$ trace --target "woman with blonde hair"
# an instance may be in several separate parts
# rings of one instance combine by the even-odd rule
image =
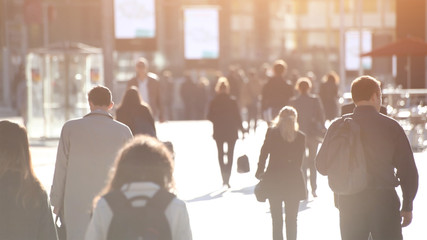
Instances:
[[[235,143],[238,137],[238,132],[239,130],[243,132],[242,122],[240,112],[235,98],[230,95],[230,85],[226,77],[220,77],[215,87],[216,95],[210,103],[208,112],[207,119],[211,121],[213,125],[213,137],[216,141],[218,153],[218,159],[223,181],[223,186],[230,188],[229,180],[230,178],[234,155],[234,151]],[[224,161],[224,144],[227,143],[227,161]]]
[[[146,135],[138,135],[124,146],[118,154],[112,173],[112,177],[101,195],[95,199],[96,206],[86,233],[85,240],[131,239],[148,238],[146,234],[153,234],[151,239],[191,240],[192,236],[187,209],[185,202],[179,199],[173,194],[175,187],[173,175],[174,166],[171,154],[164,144],[153,137]],[[143,230],[148,227],[147,231]]]
[[[261,149],[256,177],[262,180],[267,192],[267,197],[269,201],[273,227],[273,240],[283,240],[283,223],[282,206],[284,201],[286,220],[285,218],[287,240],[295,240],[297,235],[297,218],[300,200],[306,199],[305,185],[303,175],[301,170],[301,166],[305,151],[305,135],[298,130],[297,113],[293,107],[285,106],[280,111],[278,115],[274,120],[272,126],[268,128],[263,145]],[[268,165],[266,169],[266,161],[269,156]]]
[[[23,239],[46,240],[57,240],[57,235],[52,215],[51,209],[46,192],[37,178],[35,174],[32,166],[27,133],[25,129],[17,124],[7,121],[1,121],[0,124],[0,222],[0,239],[17,240]]]

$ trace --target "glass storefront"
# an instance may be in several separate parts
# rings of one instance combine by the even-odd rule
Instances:
[[[100,49],[81,44],[70,44],[66,43],[55,46],[51,48],[38,49],[30,52],[27,56],[26,72],[27,78],[27,129],[31,138],[55,138],[59,137],[62,126],[67,120],[83,116],[89,112],[89,106],[87,100],[87,92],[94,86],[99,85],[103,85],[103,65],[102,54]]]

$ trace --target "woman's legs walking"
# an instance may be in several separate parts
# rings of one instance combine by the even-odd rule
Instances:
[[[225,171],[224,184],[225,184],[229,187],[230,187],[229,183],[229,179],[230,179],[233,162],[234,154],[234,149],[236,140],[230,140],[232,141],[227,141],[227,164],[225,164]]]
[[[299,200],[285,200],[285,214],[286,232],[287,240],[296,240],[297,236],[297,218],[299,207]]]
[[[283,240],[283,217],[282,200],[279,199],[269,198],[271,216],[272,218],[272,222],[273,240]]]
[[[225,186],[226,182],[226,167],[224,161],[224,141],[222,141],[216,140],[217,149],[218,153],[218,159],[220,167],[222,179],[223,179],[223,183]]]

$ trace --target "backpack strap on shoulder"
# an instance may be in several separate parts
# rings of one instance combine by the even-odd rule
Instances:
[[[129,201],[121,190],[115,190],[117,191],[113,191],[103,196],[103,197],[107,202],[114,214],[120,209],[128,208],[132,206],[131,205]]]
[[[159,189],[155,194],[148,202],[147,205],[149,205],[152,207],[161,211],[164,211],[169,204],[176,196],[165,189]]]

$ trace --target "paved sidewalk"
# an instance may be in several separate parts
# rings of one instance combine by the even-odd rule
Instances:
[[[212,132],[210,123],[206,121],[184,121],[157,124],[159,140],[172,141],[176,152],[175,165],[175,176],[179,197],[187,201],[194,239],[201,240],[271,239],[271,220],[268,203],[258,203],[253,194],[253,188],[257,181],[254,177],[257,165],[259,150],[264,139],[266,126],[262,125],[256,133],[252,132],[242,145],[239,140],[236,145],[235,157],[245,153],[249,156],[252,172],[244,174],[238,174],[234,165],[230,183],[232,188],[228,190],[222,189],[222,183],[216,155],[216,145],[212,138]],[[332,192],[330,191],[325,177],[318,175],[318,199],[311,198],[306,202],[301,202],[298,218],[298,240],[324,240],[339,240],[338,211],[334,208]],[[427,189],[424,185],[427,181],[427,152],[415,153],[420,176],[420,187],[414,204],[413,223],[403,230],[405,240],[420,240],[427,239],[427,229],[424,225],[427,221]],[[54,167],[57,141],[43,142],[32,141],[31,152],[36,172],[46,189],[50,190]]]

